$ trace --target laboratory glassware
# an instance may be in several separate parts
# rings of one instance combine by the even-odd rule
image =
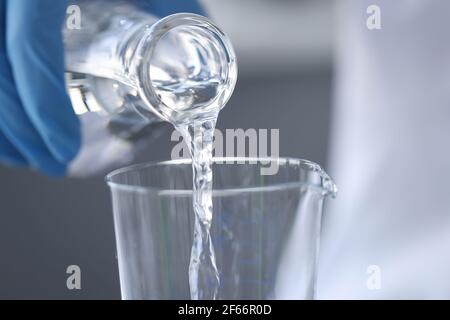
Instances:
[[[214,209],[211,232],[220,279],[218,299],[314,299],[316,267],[319,244],[322,210],[325,198],[336,195],[337,189],[331,178],[315,163],[305,160],[286,158],[269,159],[243,158],[215,158],[213,166],[214,184],[212,195]],[[194,216],[192,198],[192,166],[189,158],[164,162],[135,165],[112,172],[106,177],[112,193],[113,211],[122,299],[190,299],[188,272],[194,224]],[[260,169],[269,165],[278,165],[278,172],[273,175],[264,175]]]
[[[109,117],[111,131],[121,138],[132,138],[141,133],[145,128],[158,126],[161,121],[167,121],[175,125],[198,118],[204,119],[220,110],[231,96],[237,77],[237,66],[234,51],[228,38],[219,27],[207,18],[192,13],[180,13],[161,18],[154,16],[143,6],[146,2],[119,0],[76,0],[71,2],[74,12],[79,14],[79,22],[70,20],[63,28],[66,64],[66,75],[68,90],[76,113],[81,114],[89,111],[102,113]]]

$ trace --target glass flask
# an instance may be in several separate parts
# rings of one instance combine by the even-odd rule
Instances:
[[[111,0],[78,0],[72,2],[79,12],[80,25],[66,24],[63,31],[66,57],[66,76],[68,89],[75,111],[79,114],[89,111],[105,113],[111,120],[111,128],[119,136],[130,137],[148,127],[163,121],[167,121],[175,125],[186,122],[210,117],[223,107],[233,91],[237,77],[237,67],[234,51],[228,38],[215,24],[203,16],[187,13],[174,14],[161,19],[154,16],[139,6],[137,1]]]
[[[323,202],[328,195],[335,196],[337,190],[333,181],[317,164],[304,160],[286,158],[274,159],[228,158],[215,158],[213,167],[214,183],[212,194],[214,211],[211,228],[211,236],[215,252],[220,281],[218,299],[314,299],[317,259]],[[137,165],[115,171],[108,175],[107,181],[111,189],[122,299],[190,299],[189,278],[188,273],[195,217],[192,202],[192,171],[191,160],[182,159],[163,162]],[[277,165],[279,169],[275,175],[261,175],[262,165]]]

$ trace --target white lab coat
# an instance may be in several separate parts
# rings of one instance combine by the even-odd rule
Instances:
[[[450,0],[339,0],[339,27],[335,97],[335,104],[333,112],[332,145],[329,170],[340,190],[337,199],[329,201],[324,219],[322,248],[319,263],[317,294],[318,299],[348,298],[367,299],[450,298],[450,31]],[[371,31],[366,27],[367,7],[374,4],[381,8],[381,29]]]

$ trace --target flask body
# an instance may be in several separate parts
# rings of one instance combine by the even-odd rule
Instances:
[[[74,3],[80,9],[80,28],[71,28],[67,24],[64,29],[64,37],[66,56],[66,76],[69,93],[76,113],[99,112],[109,117],[116,134],[124,137],[133,136],[146,127],[156,125],[165,120],[175,125],[202,118],[215,117],[231,95],[237,79],[237,66],[234,52],[230,42],[223,32],[207,18],[193,14],[182,13],[173,15],[160,19],[151,14],[129,1],[117,0],[79,0]]]

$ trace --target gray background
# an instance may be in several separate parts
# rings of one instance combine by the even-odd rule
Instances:
[[[236,48],[239,60],[240,74],[235,93],[219,119],[218,128],[280,128],[280,155],[301,157],[326,165],[332,73],[330,60],[331,52],[331,7],[327,1],[254,1],[227,1],[205,0],[206,4],[215,20],[228,32]],[[0,166],[0,299],[119,299],[120,294],[112,216],[109,191],[102,177],[83,179],[50,179],[23,169],[8,168]],[[146,160],[161,160],[169,158],[172,144],[169,133],[159,139],[142,158]],[[66,286],[66,267],[73,264],[80,265],[82,275],[81,290],[68,290]]]

